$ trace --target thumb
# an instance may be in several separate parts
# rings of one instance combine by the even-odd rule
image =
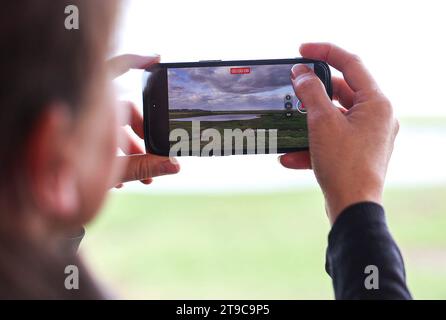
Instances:
[[[333,112],[334,108],[332,103],[326,92],[324,85],[311,68],[303,64],[297,64],[292,67],[291,76],[292,84],[296,95],[306,108],[309,116],[313,113]]]
[[[141,180],[145,180],[154,177],[166,175],[175,174],[179,172],[180,167],[176,159],[152,155],[150,154],[144,154],[142,155],[133,155],[118,157],[118,161],[122,161],[125,162],[124,168],[125,168],[120,180],[121,183],[125,182]]]

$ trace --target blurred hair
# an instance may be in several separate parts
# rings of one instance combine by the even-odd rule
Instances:
[[[19,205],[26,187],[22,174],[24,157],[29,138],[40,118],[52,103],[60,102],[67,107],[75,120],[85,107],[95,81],[103,72],[104,61],[110,45],[110,36],[114,23],[118,0],[15,0],[3,2],[0,12],[0,102],[0,168],[2,174],[0,182],[0,222],[2,231],[0,235],[0,298],[101,298],[100,294],[74,253],[63,250],[53,250],[40,243],[34,243],[24,235],[20,235],[3,223],[7,220],[18,220],[19,207],[11,208],[10,203]],[[63,287],[64,268],[69,264],[76,264],[82,273],[81,278],[81,290],[68,291]],[[65,29],[65,7],[73,4],[79,8],[79,30],[69,30]]]
[[[110,35],[114,22],[117,0],[18,0],[4,2],[0,11],[0,51],[2,55],[0,62],[0,165],[2,176],[0,183],[0,196],[12,188],[21,171],[21,160],[28,139],[39,117],[52,102],[65,103],[73,115],[78,114],[82,108],[94,75],[102,64],[110,43]],[[66,14],[64,9],[69,5],[76,5],[79,10],[79,30],[66,30],[65,25]]]

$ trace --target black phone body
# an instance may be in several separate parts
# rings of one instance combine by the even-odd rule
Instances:
[[[323,83],[330,98],[332,97],[331,76],[329,66],[324,62],[301,58],[286,59],[221,61],[209,61],[174,63],[162,63],[152,66],[144,72],[143,89],[143,103],[145,144],[147,152],[165,156],[207,156],[245,154],[283,153],[308,149],[308,137],[305,108],[295,95],[290,78],[291,67],[295,64],[303,63],[312,68]]]

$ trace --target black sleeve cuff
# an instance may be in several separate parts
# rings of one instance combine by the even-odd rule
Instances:
[[[361,202],[347,207],[337,218],[329,234],[326,261],[326,271],[332,278],[336,299],[410,299],[411,297],[405,282],[405,273],[403,260],[400,252],[387,227],[384,210],[381,205],[371,202]],[[375,266],[379,272],[379,290],[366,289],[365,280],[368,274],[364,271],[367,266]]]
[[[362,203],[357,203],[345,208],[336,220],[329,234],[328,239],[329,247],[335,244],[344,238],[346,233],[348,234],[362,228],[372,229],[377,228],[383,228],[387,230],[387,224],[386,224],[384,208],[379,204],[372,202],[360,202]]]

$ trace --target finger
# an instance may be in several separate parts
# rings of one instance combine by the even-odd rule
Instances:
[[[279,161],[281,164],[283,166],[290,169],[311,169],[311,162],[310,155],[308,151],[300,151],[302,152],[297,152],[285,154],[279,157]]]
[[[120,143],[120,148],[123,152],[124,153],[128,155],[137,154],[145,154],[145,152],[143,148],[135,141],[134,137],[129,134],[124,128],[122,128],[121,132],[122,138],[121,136],[120,141],[126,141],[121,144]],[[152,183],[152,179],[150,177],[149,179],[145,179],[140,181],[142,183],[148,185]]]
[[[152,65],[160,62],[160,56],[156,55],[152,56],[143,56],[131,54],[120,55],[109,60],[108,65],[109,65],[109,69],[113,78],[117,77],[127,72],[131,69],[145,69]]]
[[[291,73],[292,82],[296,95],[303,104],[307,110],[309,118],[312,114],[321,113],[329,113],[333,112],[333,105],[327,94],[324,86],[320,80],[310,68],[303,64],[297,64],[293,66]]]
[[[303,57],[313,59],[324,61],[338,70],[342,72],[345,79],[348,84],[353,91],[368,90],[374,90],[378,89],[376,82],[361,61],[358,56],[352,54],[330,43],[305,43],[300,48],[300,52]]]
[[[119,131],[120,136],[118,140],[119,142],[119,147],[126,155],[139,154],[145,154],[145,150],[125,128],[120,128],[120,133]]]
[[[125,169],[120,181],[121,183],[125,182],[141,180],[146,180],[154,177],[178,173],[180,169],[178,162],[173,158],[169,158],[157,156],[149,154],[143,155],[133,155],[122,157],[118,157],[118,162],[123,161],[125,162]]]
[[[121,189],[124,185],[123,183],[120,183],[114,187],[117,189]]]
[[[139,111],[137,107],[133,102],[128,101],[125,101],[121,102],[122,107],[127,109],[129,112],[129,116],[125,118],[127,119],[120,124],[122,125],[130,125],[133,131],[137,134],[139,138],[144,139],[144,129],[143,122],[144,122],[142,114]]]
[[[345,81],[344,79],[336,77],[332,77],[333,99],[339,102],[344,108],[349,109],[353,106],[354,102],[354,93]]]

